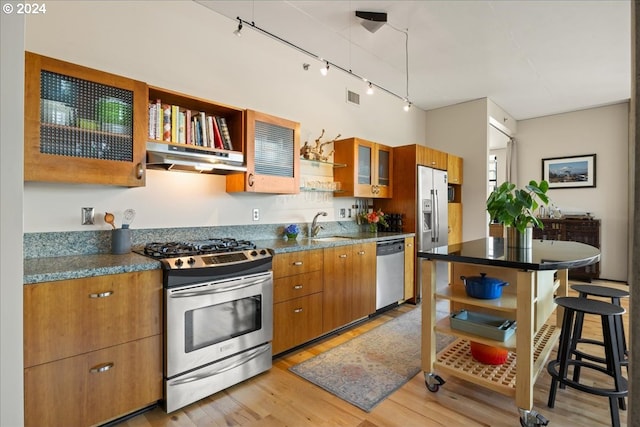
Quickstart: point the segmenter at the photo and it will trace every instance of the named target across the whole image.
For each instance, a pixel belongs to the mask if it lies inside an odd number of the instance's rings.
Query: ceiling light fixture
[[[405,105],[403,107],[404,111],[407,112],[410,110],[412,103],[407,100]]]
[[[242,36],[241,31],[243,27],[243,25],[242,21],[238,16],[238,25],[237,29],[233,32],[236,36],[240,37]]]
[[[357,17],[362,19],[361,25],[370,32],[374,33],[380,29],[387,21],[387,13],[381,12],[356,11],[355,14]]]
[[[324,66],[320,69],[320,73],[324,76],[327,76],[330,66],[328,61],[326,61],[326,66]]]
[[[369,81],[361,76],[344,67],[325,59],[320,56],[305,49],[285,39],[258,26],[253,21],[251,22],[245,20],[237,16],[239,27],[238,31],[242,28],[242,24],[247,24],[247,26],[277,41],[295,49],[319,61],[323,61],[326,65],[320,70],[323,74],[327,73],[330,66],[359,79],[365,81]],[[380,85],[370,82],[369,82],[373,90],[374,85],[378,89],[383,91],[390,95],[399,99],[405,102],[410,106],[408,90],[409,85],[408,80],[408,31],[401,30],[389,25],[389,26],[397,31],[404,33],[406,38],[405,49],[407,57],[406,62],[407,69],[406,70],[406,86],[407,92],[405,96],[400,95]],[[406,105],[405,108],[409,109]]]

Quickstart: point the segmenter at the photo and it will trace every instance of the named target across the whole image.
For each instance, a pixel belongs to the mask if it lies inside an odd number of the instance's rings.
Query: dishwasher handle
[[[404,252],[404,239],[399,240],[395,240],[381,241],[377,242],[376,255],[379,256],[391,255],[394,254]]]

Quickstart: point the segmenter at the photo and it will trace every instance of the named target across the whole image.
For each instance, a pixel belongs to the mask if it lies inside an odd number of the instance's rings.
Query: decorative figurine
[[[315,145],[313,146],[309,145],[308,141],[305,141],[304,145],[301,147],[300,154],[304,159],[320,161],[328,161],[329,157],[333,154],[334,150],[326,154],[323,153],[323,147],[336,141],[342,134],[339,134],[332,140],[324,142],[321,142],[321,138],[324,136],[325,130],[323,129],[321,134],[315,141]]]

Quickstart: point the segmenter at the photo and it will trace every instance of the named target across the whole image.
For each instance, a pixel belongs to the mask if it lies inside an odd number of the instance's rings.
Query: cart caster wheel
[[[520,419],[520,426],[524,427],[547,426],[549,422],[546,418],[537,412],[533,410],[529,411],[520,410],[521,414]]]
[[[441,385],[445,384],[445,381],[439,376],[432,373],[427,374],[426,372],[425,374],[425,384],[427,389],[432,392],[438,392]]]

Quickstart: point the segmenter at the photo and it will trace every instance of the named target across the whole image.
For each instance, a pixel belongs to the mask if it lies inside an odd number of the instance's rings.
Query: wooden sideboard
[[[536,239],[574,241],[588,244],[595,247],[600,248],[600,229],[601,221],[598,219],[548,219],[541,219],[544,225],[544,229],[535,228],[533,236]],[[589,281],[600,276],[600,262],[588,266],[569,270],[569,278]]]

